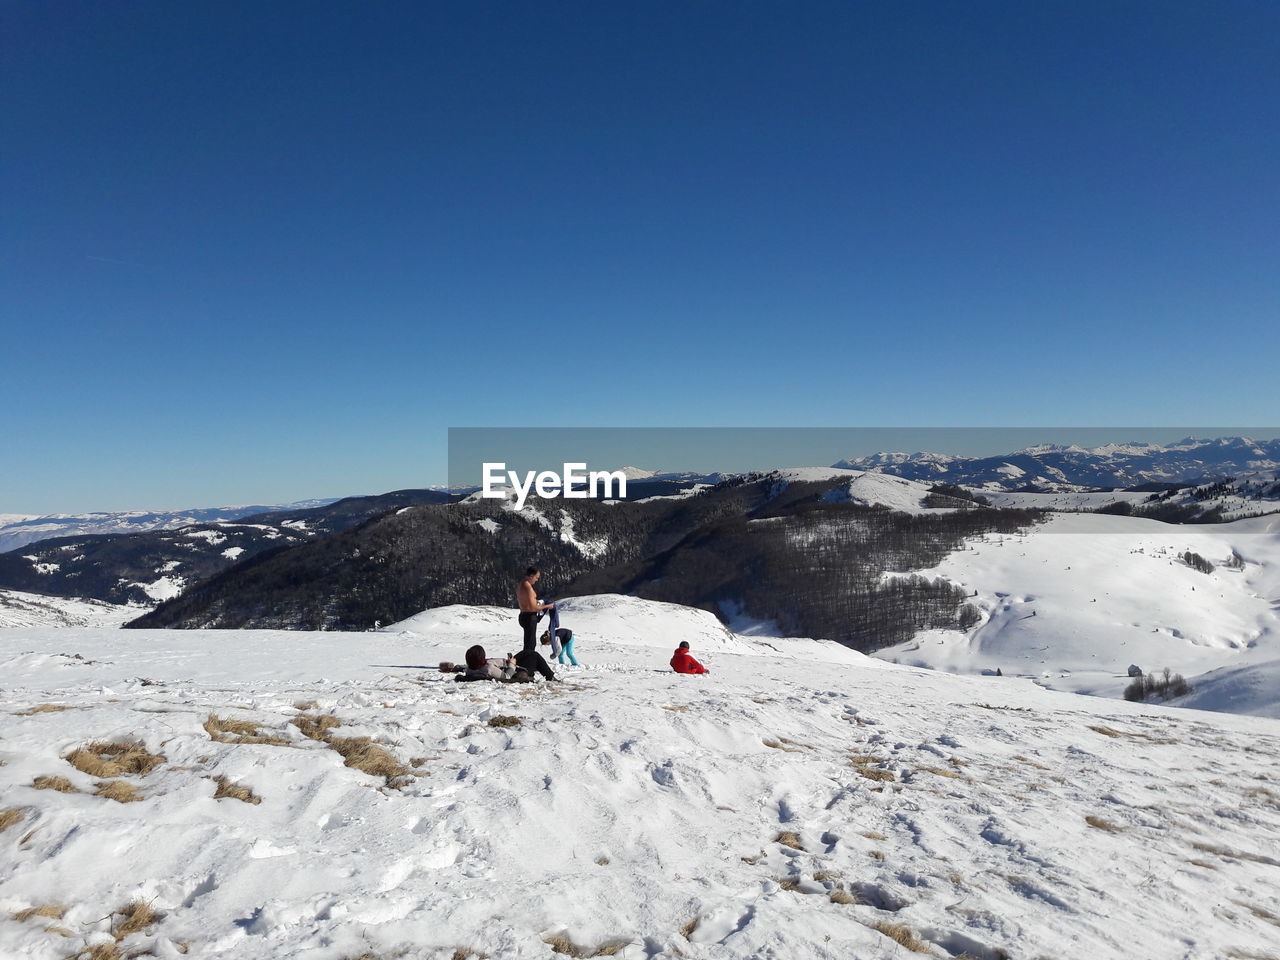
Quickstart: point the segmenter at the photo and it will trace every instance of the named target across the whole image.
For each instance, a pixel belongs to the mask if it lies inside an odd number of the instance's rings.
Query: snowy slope
[[[1273,951],[1280,897],[1280,793],[1274,785],[1280,722],[1076,697],[1017,680],[951,676],[882,663],[827,644],[737,640],[693,610],[589,597],[564,605],[585,665],[561,685],[456,684],[431,668],[477,639],[496,652],[515,643],[514,610],[451,608],[428,612],[389,632],[363,634],[213,631],[11,630],[0,632],[0,706],[7,712],[0,748],[0,808],[22,818],[0,832],[0,956],[55,960],[111,938],[111,912],[141,898],[162,916],[119,946],[161,957],[326,960],[353,958],[556,957],[549,941],[561,936],[586,951],[617,943],[620,958],[882,958],[914,956],[888,937],[910,932],[932,956],[1217,958]],[[118,776],[141,791],[140,803],[93,796],[98,781],[63,759],[75,748],[100,739],[137,742],[164,761],[145,776]],[[344,764],[332,741],[308,739],[293,722],[303,710],[341,719],[331,737],[374,737],[414,775],[388,782]],[[215,742],[202,726],[210,715],[254,722],[279,744]],[[678,637],[689,637],[712,674],[676,677],[664,664]],[[260,803],[214,797],[217,777],[253,791]],[[63,777],[77,793],[31,787],[37,777]],[[66,908],[61,918],[13,915],[50,905]],[[502,716],[520,717],[520,726],[490,726]]]
[[[836,479],[848,482],[822,496],[824,500],[856,503],[867,506],[880,506],[906,513],[924,513],[923,499],[930,493],[929,484],[877,472],[831,467],[800,467],[774,471],[768,476],[776,476],[780,484],[795,482],[820,482]]]
[[[1128,680],[1126,669],[1132,663],[1151,673],[1167,667],[1191,679],[1207,671],[1256,665],[1280,658],[1280,517],[1259,518],[1218,525],[1173,526],[1139,518],[1063,514],[1020,536],[986,538],[951,556],[926,575],[941,576],[978,595],[970,601],[982,611],[985,619],[969,632],[929,631],[910,643],[877,652],[878,657],[955,672],[995,671],[1031,677],[1053,688],[1119,697]],[[1214,708],[1277,715],[1275,689],[1238,683],[1233,690],[1258,694],[1235,702],[1213,698]],[[1189,550],[1216,564],[1210,575],[1191,568],[1180,558]],[[1242,559],[1241,569],[1228,567],[1235,553]]]
[[[135,618],[145,611],[144,607],[106,603],[101,601],[56,597],[11,590],[0,590],[0,629],[18,627],[51,626],[81,627],[86,626],[117,627]]]

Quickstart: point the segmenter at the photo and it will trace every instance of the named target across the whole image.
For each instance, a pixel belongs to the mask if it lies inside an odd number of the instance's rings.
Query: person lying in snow
[[[487,658],[484,648],[478,644],[467,649],[465,656],[467,668],[460,679],[465,681],[480,680],[489,680],[510,681],[516,679],[518,668],[516,660],[510,656],[504,660]]]
[[[440,663],[440,671],[444,673],[459,673],[454,679],[461,682],[490,680],[507,683],[532,682],[535,674],[539,674],[549,681],[558,680],[544,658],[535,651],[524,651],[514,656],[509,655],[505,660],[487,658],[484,648],[479,645],[474,645],[466,651],[466,667],[446,662]]]
[[[709,673],[708,669],[698,662],[690,653],[690,644],[685,640],[676,649],[670,662],[672,668],[676,673],[695,674]]]
[[[541,637],[542,645],[552,645],[552,656],[561,664],[565,664],[566,655],[570,663],[575,666],[580,666],[573,653],[574,633],[566,628],[559,628],[553,636],[550,630],[544,631]]]

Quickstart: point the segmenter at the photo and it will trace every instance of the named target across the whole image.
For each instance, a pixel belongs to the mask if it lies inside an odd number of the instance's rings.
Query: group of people
[[[562,665],[567,661],[575,667],[580,665],[574,654],[574,635],[572,630],[560,626],[556,604],[540,602],[534,586],[541,577],[540,569],[530,566],[517,587],[518,621],[522,631],[523,645],[521,652],[502,659],[490,658],[482,646],[474,645],[465,652],[466,667],[457,669],[461,674],[457,680],[494,680],[502,682],[528,682],[538,675],[551,682],[558,679],[547,661],[537,649],[538,641],[537,624],[544,615],[549,616],[549,627],[541,633],[541,643],[551,647],[553,657]],[[674,652],[670,665],[675,672],[685,674],[704,674],[710,671],[692,656],[689,643],[685,640]],[[454,671],[453,664],[442,664],[440,669]]]

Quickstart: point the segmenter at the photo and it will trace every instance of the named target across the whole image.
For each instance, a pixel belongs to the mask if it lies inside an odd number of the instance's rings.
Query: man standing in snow
[[[540,570],[536,567],[530,566],[517,588],[517,601],[520,611],[518,621],[523,631],[523,653],[536,652],[537,640],[536,627],[541,611],[554,609],[554,604],[539,604],[533,585],[540,579]]]
[[[671,668],[678,673],[691,674],[700,674],[709,673],[708,669],[698,662],[690,653],[690,644],[684,640],[675,651],[670,662]]]

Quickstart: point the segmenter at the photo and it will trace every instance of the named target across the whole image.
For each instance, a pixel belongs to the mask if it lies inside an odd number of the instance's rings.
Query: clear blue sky
[[[444,481],[446,427],[489,425],[1155,425],[1280,422],[1276,376],[1280,337],[1280,4],[1269,2],[826,2],[86,3],[33,0],[0,7],[0,330],[0,513],[177,507],[371,492]]]

